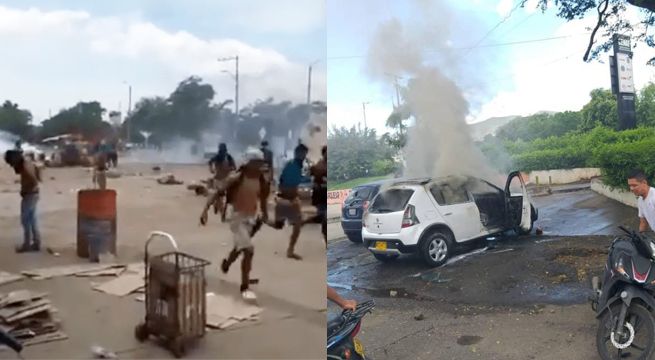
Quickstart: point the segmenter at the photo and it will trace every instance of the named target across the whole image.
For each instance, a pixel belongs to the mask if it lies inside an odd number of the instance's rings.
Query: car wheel
[[[362,238],[361,233],[346,233],[347,237],[351,242],[356,243],[362,243]]]
[[[453,242],[450,235],[439,231],[435,231],[426,235],[420,246],[420,254],[427,265],[431,267],[436,267],[442,265],[447,261],[451,254],[453,246]]]
[[[395,260],[400,256],[398,255],[390,255],[373,253],[374,257],[379,261],[384,262],[390,262]]]
[[[518,232],[521,235],[528,235],[532,232],[534,224],[534,221],[531,221],[531,223],[530,228],[526,231],[519,227]]]

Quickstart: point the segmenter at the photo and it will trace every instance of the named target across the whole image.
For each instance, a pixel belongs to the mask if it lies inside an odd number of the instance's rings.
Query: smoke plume
[[[404,151],[406,165],[404,173],[405,177],[440,177],[452,175],[471,175],[497,182],[498,175],[487,162],[484,156],[475,145],[465,121],[471,107],[458,84],[470,84],[476,75],[481,73],[479,69],[467,71],[461,52],[457,53],[451,46],[451,22],[454,17],[450,10],[441,2],[435,3],[424,0],[417,0],[413,3],[422,11],[417,12],[419,18],[412,17],[412,24],[405,24],[395,18],[382,24],[373,36],[368,52],[368,72],[375,79],[387,82],[392,79],[389,75],[400,76],[409,80],[402,91],[402,96],[412,115],[407,144]],[[485,82],[480,78],[480,88]],[[482,93],[485,89],[477,89]]]

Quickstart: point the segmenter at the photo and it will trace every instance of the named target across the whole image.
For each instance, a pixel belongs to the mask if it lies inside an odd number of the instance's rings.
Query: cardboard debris
[[[15,274],[3,271],[0,271],[0,285],[3,285],[15,282],[23,279],[23,276],[19,274]]]
[[[36,308],[40,308],[46,305],[50,305],[50,301],[46,299],[40,299],[42,300],[30,301],[25,304],[21,305],[7,306],[0,309],[0,318],[7,322],[11,322],[22,319],[20,315]]]
[[[48,333],[41,335],[36,336],[32,338],[22,341],[21,343],[24,347],[29,346],[40,344],[57,341],[66,340],[68,339],[68,336],[64,333],[60,331],[56,331],[54,332]]]
[[[255,321],[259,320],[258,316],[264,310],[260,307],[245,303],[243,300],[227,296],[217,295],[213,293],[207,293],[206,298],[206,308],[207,319],[206,323],[208,327],[218,329],[224,329],[244,321],[251,320]]]
[[[126,270],[126,274],[127,273],[139,274],[145,277],[145,264],[142,262],[138,262],[140,263],[135,263],[127,264]]]
[[[7,294],[0,294],[0,308],[17,304],[23,303],[29,301],[33,301],[38,300],[44,298],[49,294],[45,293],[37,293],[27,290],[17,290],[11,292]]]
[[[48,293],[37,293],[26,290],[19,290],[6,294],[0,294],[0,329],[14,337],[24,346],[29,346],[49,342],[67,339],[67,335],[60,331],[60,321],[52,317],[57,311],[46,297]],[[5,347],[0,346],[0,350],[5,350]]]
[[[27,310],[22,311],[12,316],[5,319],[6,323],[11,323],[39,314],[43,312],[50,311],[51,307],[50,302],[46,300],[47,302],[43,303],[40,305]]]
[[[105,292],[105,293],[122,297],[134,292],[138,289],[145,286],[145,282],[143,276],[140,274],[130,273],[122,275],[117,278],[103,283],[97,286],[94,286],[93,289],[98,291]]]
[[[49,279],[55,277],[71,276],[80,273],[85,273],[93,271],[98,271],[120,266],[119,264],[80,264],[76,265],[69,265],[35,269],[33,270],[23,271],[22,274],[31,277],[36,280],[40,280]]]

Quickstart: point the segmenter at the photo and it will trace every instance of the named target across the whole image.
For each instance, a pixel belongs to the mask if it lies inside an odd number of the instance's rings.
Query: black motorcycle
[[[635,232],[619,227],[626,235],[615,239],[610,246],[608,260],[606,264],[602,282],[596,277],[592,278],[592,286],[594,293],[591,299],[592,309],[596,312],[599,323],[596,339],[597,349],[602,359],[650,359],[655,351],[655,318],[653,314],[655,306],[655,244],[650,239]]]
[[[375,305],[374,300],[370,300],[357,305],[356,310],[346,310],[339,314],[328,314],[327,333],[327,359],[342,360],[362,360],[366,359],[363,346],[356,336],[360,332],[362,318],[374,309]]]

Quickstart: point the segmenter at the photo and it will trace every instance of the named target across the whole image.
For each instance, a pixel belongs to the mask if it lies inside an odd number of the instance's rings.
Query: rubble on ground
[[[173,174],[168,174],[164,176],[157,179],[157,183],[164,185],[180,185],[184,183],[183,181],[177,180]]]
[[[27,346],[68,339],[67,335],[61,331],[61,320],[55,317],[57,310],[47,297],[48,293],[37,293],[27,290],[19,290],[4,294],[0,294],[0,328],[12,336],[24,346]]]
[[[107,171],[106,172],[106,177],[110,179],[116,179],[122,177],[123,174],[121,172],[114,170],[109,170]]]
[[[207,196],[209,193],[208,188],[204,185],[196,183],[192,183],[187,186],[188,191],[189,190],[194,191],[197,196]]]

